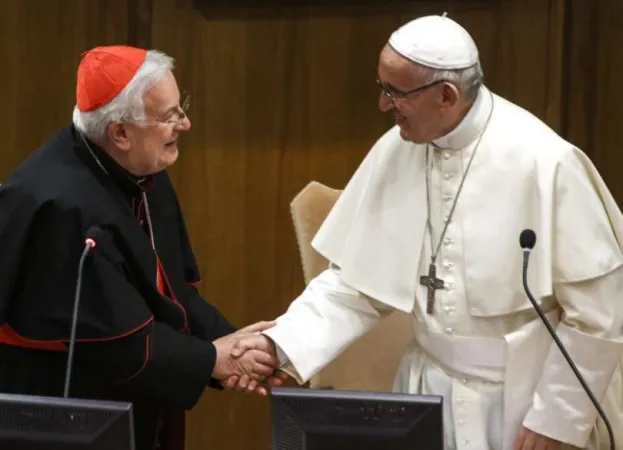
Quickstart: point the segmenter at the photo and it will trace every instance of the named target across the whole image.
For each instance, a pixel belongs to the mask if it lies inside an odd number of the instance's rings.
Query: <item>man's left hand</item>
[[[535,432],[529,429],[522,427],[515,441],[514,450],[559,450],[561,447],[561,442]]]

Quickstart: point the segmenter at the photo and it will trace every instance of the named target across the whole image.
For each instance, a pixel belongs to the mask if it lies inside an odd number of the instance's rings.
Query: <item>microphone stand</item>
[[[66,369],[64,391],[64,398],[68,398],[73,361],[76,337],[76,332],[81,290],[83,268],[85,260],[90,250],[96,245],[94,240],[90,238],[87,238],[85,247],[80,258],[78,269],[77,283],[75,293],[71,331],[69,343],[69,349]]]

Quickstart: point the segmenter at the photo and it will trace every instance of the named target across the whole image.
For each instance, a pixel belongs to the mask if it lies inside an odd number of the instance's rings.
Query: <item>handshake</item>
[[[274,326],[275,322],[258,322],[231,334],[222,337],[214,341],[217,353],[216,363],[213,372],[213,378],[219,380],[225,389],[243,391],[249,393],[256,393],[263,396],[267,395],[267,388],[281,385],[289,377],[285,372],[278,370],[279,364],[275,345],[270,338],[260,333],[263,331]]]

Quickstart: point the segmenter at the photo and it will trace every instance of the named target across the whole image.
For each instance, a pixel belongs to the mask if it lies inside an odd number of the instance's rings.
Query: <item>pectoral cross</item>
[[[444,289],[444,280],[436,278],[436,268],[434,264],[429,264],[429,271],[427,276],[420,276],[420,284],[427,287],[427,314],[433,314],[434,309],[435,295],[436,289]]]

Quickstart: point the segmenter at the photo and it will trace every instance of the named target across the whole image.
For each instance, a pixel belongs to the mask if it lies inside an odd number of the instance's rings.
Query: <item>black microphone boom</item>
[[[536,235],[533,230],[528,229],[521,231],[520,238],[520,245],[524,251],[523,268],[523,287],[530,301],[548,330],[554,341],[558,347],[596,409],[598,413],[604,422],[610,439],[610,449],[615,450],[615,445],[613,431],[605,413],[568,353],[545,314],[532,295],[529,289],[527,281],[527,271],[530,251],[534,246],[536,242]]]
[[[104,231],[100,227],[92,226],[87,230],[84,249],[80,258],[78,268],[77,282],[75,291],[73,311],[71,326],[68,355],[65,378],[64,389],[64,398],[68,398],[75,346],[76,336],[76,331],[78,318],[82,279],[83,266],[87,256],[91,249],[96,246],[97,240]]]

